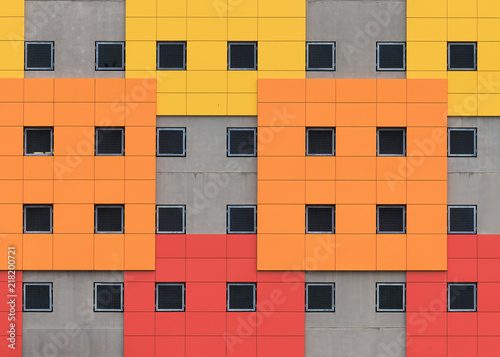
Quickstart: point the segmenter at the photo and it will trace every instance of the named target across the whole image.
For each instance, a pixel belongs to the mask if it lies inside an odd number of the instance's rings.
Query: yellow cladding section
[[[126,78],[157,78],[157,115],[257,115],[257,78],[305,78],[305,66],[306,0],[168,0],[126,0]],[[186,42],[186,70],[157,70],[157,41]],[[228,70],[228,42],[257,42],[257,70]]]
[[[500,63],[497,59],[500,55],[500,1],[494,0],[407,0],[407,78],[419,78],[448,79],[448,116],[500,116]],[[472,42],[477,43],[477,71],[448,71],[448,42]]]
[[[2,3],[2,9],[0,13],[0,54],[0,78],[23,78],[24,74],[24,0],[14,0],[10,1],[6,1]]]

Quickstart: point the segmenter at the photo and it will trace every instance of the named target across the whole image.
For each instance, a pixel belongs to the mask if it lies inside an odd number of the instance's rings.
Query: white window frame
[[[335,71],[336,69],[336,42],[307,42],[306,45],[306,70],[309,71]],[[331,45],[332,47],[332,67],[330,68],[310,68],[309,65],[309,49],[310,45]]]
[[[159,234],[185,234],[186,232],[186,206],[184,205],[157,205],[156,216],[156,232]],[[181,208],[182,210],[182,220],[183,230],[181,231],[160,231],[160,210],[163,208]]]
[[[306,283],[306,296],[305,307],[305,311],[310,312],[335,312],[335,283]],[[332,289],[332,308],[330,309],[313,309],[308,307],[309,301],[309,292],[308,287],[310,286],[330,286]]]
[[[447,66],[447,70],[450,71],[477,71],[477,42],[448,42],[447,45],[447,51],[448,49],[447,57],[448,61]],[[459,69],[451,68],[450,64],[451,60],[450,55],[450,46],[452,46],[453,45],[473,45],[474,47],[474,68]]]
[[[407,154],[407,149],[406,145],[407,139],[407,135],[406,128],[402,127],[401,128],[395,127],[378,127],[377,130],[377,156],[384,157],[405,157]],[[379,135],[380,131],[403,131],[403,154],[381,154],[380,151],[380,137]]]
[[[325,156],[329,157],[337,155],[336,154],[336,129],[333,127],[307,127],[306,130],[306,156]],[[309,132],[312,131],[332,131],[332,153],[330,154],[313,154],[309,153]]]
[[[477,157],[477,128],[471,128],[451,127],[453,128],[448,128],[448,156],[451,157]],[[473,131],[474,133],[474,154],[452,154],[451,151],[451,132],[454,131]]]
[[[255,234],[257,231],[257,206],[255,205],[227,205],[226,209],[227,213],[227,224],[226,231],[227,229],[227,234]],[[253,208],[254,212],[254,229],[252,232],[248,231],[230,231],[230,222],[231,216],[230,212],[232,208]]]
[[[53,127],[24,127],[24,155],[27,156],[53,156],[54,148],[54,144]],[[42,130],[46,130],[50,131],[50,136],[51,140],[50,145],[51,151],[49,152],[42,152],[28,153],[27,150],[28,143],[27,136],[28,138],[27,132],[30,131],[39,131]]]
[[[387,283],[376,283],[376,312],[405,312],[406,310],[406,283],[403,283],[389,282]],[[402,286],[403,288],[403,308],[401,309],[381,309],[379,306],[380,295],[379,297],[380,292],[379,287],[382,286]]]
[[[53,233],[53,205],[49,204],[48,205],[40,204],[25,204],[23,207],[23,233],[28,234],[49,234]],[[26,229],[27,225],[26,220],[26,209],[29,208],[50,208],[50,230],[48,231],[27,231]]]
[[[94,208],[94,224],[95,222],[94,233],[97,234],[123,234],[124,232],[124,205],[114,205],[100,204],[96,204]],[[121,227],[122,227],[121,231],[98,231],[98,209],[100,208],[120,208],[121,210]]]
[[[47,283],[43,282],[24,282],[23,285],[23,312],[53,312],[53,283],[51,282]],[[25,305],[26,303],[26,289],[25,287],[29,285],[35,285],[48,286],[49,288],[49,301],[50,307],[47,309],[27,309]]]
[[[336,229],[335,213],[336,211],[335,205],[306,205],[305,209],[306,213],[306,222],[305,233],[310,234],[334,234]],[[310,208],[330,208],[332,212],[332,223],[333,227],[332,231],[309,231],[308,226],[309,207]]]
[[[96,282],[95,284],[94,282],[94,312],[123,312],[124,310],[124,283],[122,282],[99,282],[101,283]],[[121,289],[121,309],[101,309],[97,308],[97,286],[108,286],[110,285],[120,285]]]
[[[406,224],[407,212],[406,205],[377,205],[377,213],[376,230],[377,234],[406,234],[407,227]],[[403,231],[380,231],[379,228],[379,209],[381,208],[403,208]]]
[[[257,300],[256,297],[257,284],[255,283],[248,282],[244,283],[229,283],[228,281],[226,290],[227,292],[227,302],[226,304],[227,312],[245,312],[256,311]],[[253,308],[251,309],[231,309],[230,306],[230,287],[232,286],[252,286],[253,288]]]
[[[447,298],[448,296],[447,311],[450,312],[476,312],[477,310],[477,283],[448,283],[447,286]],[[450,287],[452,286],[473,286],[474,288],[474,308],[472,309],[452,309],[450,305],[451,305],[451,291]]]
[[[125,129],[122,127],[96,127],[95,130],[95,156],[124,156],[125,154]],[[121,130],[122,136],[121,145],[122,143],[121,153],[117,154],[99,153],[98,148],[98,132],[102,130],[117,130],[115,131]]]
[[[227,46],[228,50],[228,55],[227,60],[228,70],[242,71],[257,70],[258,68],[258,57],[257,59],[258,51],[258,43],[255,41],[247,41],[249,42],[241,41],[237,42],[233,41],[229,41]],[[232,68],[231,65],[231,46],[233,45],[253,45],[254,49],[254,67],[252,68]]]
[[[161,127],[157,128],[157,139],[156,137],[157,143],[156,152],[158,157],[185,157],[186,155],[186,128],[176,128],[164,127]],[[166,154],[160,153],[160,132],[162,131],[179,131],[183,132],[183,153],[181,154]]]
[[[24,56],[25,54],[24,70],[27,71],[54,71],[54,59],[55,45],[54,41],[25,41],[25,46],[24,50],[25,50]],[[46,67],[28,67],[28,45],[33,45],[36,44],[50,44],[51,46],[51,66],[50,68]]]
[[[257,155],[257,128],[243,127],[230,127],[232,128],[227,128],[227,134],[226,132],[227,141],[226,139],[227,149],[227,157],[256,157]],[[252,154],[231,154],[230,152],[230,148],[231,132],[236,131],[244,131],[242,130],[249,131],[253,131],[254,135],[254,149]]]
[[[448,234],[477,234],[477,205],[448,205]],[[459,232],[452,231],[450,230],[451,220],[451,213],[450,215],[451,208],[473,208],[474,210],[474,230],[473,232],[457,231]]]
[[[155,305],[156,311],[160,312],[167,311],[173,312],[177,311],[177,312],[181,311],[185,311],[185,289],[186,291],[185,283],[168,283],[162,282],[164,283],[156,283],[155,288]],[[159,297],[159,291],[158,287],[160,286],[181,286],[182,288],[182,308],[180,309],[161,309],[158,307]]]
[[[124,71],[125,69],[125,42],[121,41],[96,41],[95,44],[95,71]],[[121,45],[122,47],[122,60],[121,67],[117,68],[109,67],[99,67],[98,61],[99,59],[99,46],[102,45]]]
[[[187,45],[185,41],[158,41],[157,44],[157,70],[163,70],[167,71],[172,70],[186,70],[187,64],[186,65],[187,53]],[[163,45],[183,45],[183,67],[175,68],[168,68],[160,67],[160,47]]]
[[[406,42],[377,42],[376,45],[376,70],[379,71],[406,71]],[[380,47],[385,45],[403,45],[403,68],[381,68],[380,65]]]

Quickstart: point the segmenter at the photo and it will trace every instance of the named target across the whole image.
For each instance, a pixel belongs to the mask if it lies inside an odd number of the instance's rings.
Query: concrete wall
[[[405,339],[406,333],[404,312],[376,312],[376,282],[406,282],[406,272],[306,272],[306,282],[335,282],[335,312],[306,312],[306,325],[305,357],[352,357],[383,356],[400,357],[405,356]]]
[[[226,150],[226,135],[228,127],[257,127],[257,121],[256,117],[157,117],[157,127],[186,127],[186,157],[157,157],[157,204],[181,204],[186,205],[186,234],[226,234],[226,205],[233,204],[244,204],[255,205],[257,201],[257,157],[227,157]]]
[[[125,41],[125,0],[115,0],[45,1],[37,0],[25,1],[25,41],[55,41],[54,71],[25,71],[25,78],[37,77],[74,78],[119,78],[124,77],[124,71],[95,71],[95,41]]]
[[[406,72],[376,71],[376,42],[389,41],[406,41],[406,0],[384,0],[380,1],[362,0],[307,0],[307,10],[306,21],[307,25],[306,36],[306,41],[336,41],[336,72],[307,71],[307,78],[406,78]]]

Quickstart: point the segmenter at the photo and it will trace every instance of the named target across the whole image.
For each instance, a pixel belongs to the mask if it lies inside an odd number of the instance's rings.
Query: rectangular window
[[[52,233],[53,221],[52,205],[24,205],[24,233]]]
[[[157,70],[186,70],[186,42],[157,42]]]
[[[377,206],[377,233],[384,233],[391,234],[402,233],[406,233],[406,206],[400,205],[396,206],[386,205]]]
[[[448,156],[457,157],[477,157],[477,128],[448,128]]]
[[[332,205],[307,205],[306,208],[306,233],[335,233],[335,207]]]
[[[257,42],[228,42],[228,70],[257,70]]]
[[[334,301],[335,283],[306,283],[306,311],[327,312],[335,312],[335,307]]]
[[[23,312],[53,312],[53,283],[23,283]]]
[[[95,149],[98,156],[124,156],[124,128],[108,127],[110,128],[96,128],[96,145]]]
[[[477,206],[448,206],[448,233],[453,234],[476,234],[477,228],[476,224],[477,220]]]
[[[253,157],[257,155],[256,149],[257,147],[257,128],[227,128],[227,156],[249,157]]]
[[[50,42],[25,42],[25,70],[47,70],[49,71],[54,70],[54,41]]]
[[[306,69],[310,71],[335,71],[335,42],[311,42],[307,44],[307,60]]]
[[[477,310],[477,283],[448,283],[448,312],[473,312]]]
[[[157,233],[169,233],[167,234],[176,233],[185,233],[185,210],[186,206],[182,205],[177,206],[157,206]]]
[[[125,42],[96,42],[95,47],[95,70],[103,71],[118,70],[125,70]]]
[[[477,71],[477,42],[448,42],[448,71]]]
[[[94,283],[94,312],[118,312],[123,311],[124,293],[124,283]]]
[[[157,128],[157,156],[178,156],[182,157],[186,156],[186,128]]]
[[[406,128],[377,128],[377,156],[406,156]]]
[[[402,42],[377,42],[377,71],[406,71],[406,43]]]
[[[376,286],[376,312],[405,312],[405,297],[406,293],[405,288],[405,283],[377,283]]]
[[[227,283],[227,311],[256,311],[256,283]]]
[[[335,156],[335,128],[321,128],[306,128],[306,156]]]
[[[232,234],[251,234],[256,233],[256,206],[227,206],[227,233]]]
[[[24,152],[25,155],[35,155],[39,156],[48,155],[53,155],[53,128],[42,128],[44,127],[37,128],[29,127],[25,127],[24,130],[24,145],[25,143]]]
[[[95,205],[95,233],[124,233],[124,205]]]
[[[156,311],[185,311],[185,283],[156,283]]]

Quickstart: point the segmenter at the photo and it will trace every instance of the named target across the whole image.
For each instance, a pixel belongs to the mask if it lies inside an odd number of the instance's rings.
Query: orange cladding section
[[[392,79],[260,79],[258,95],[259,106],[258,187],[258,270],[445,270],[447,258],[446,244],[447,238],[447,87],[446,80]],[[335,234],[306,234],[306,205],[335,205]],[[377,205],[406,205],[406,234],[377,234]],[[377,156],[377,127],[406,128],[406,156]],[[331,156],[306,156],[306,128],[314,127],[335,128],[335,154]]]

